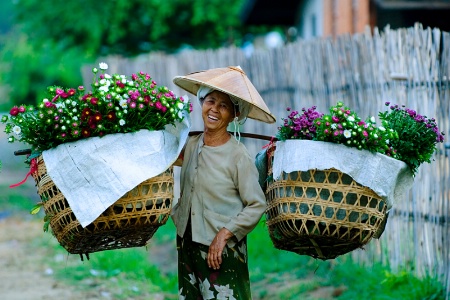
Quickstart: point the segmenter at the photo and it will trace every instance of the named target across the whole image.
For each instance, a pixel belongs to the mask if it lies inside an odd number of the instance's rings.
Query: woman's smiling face
[[[228,95],[222,92],[218,91],[213,91],[205,97],[202,103],[202,116],[204,124],[206,129],[214,131],[226,130],[229,123],[233,120],[234,116],[234,106],[230,99]]]

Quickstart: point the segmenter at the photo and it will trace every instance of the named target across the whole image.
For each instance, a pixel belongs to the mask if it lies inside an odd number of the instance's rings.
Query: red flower
[[[114,111],[109,111],[111,112],[108,112],[106,116],[107,120],[111,121],[115,121],[116,119],[116,115]]]
[[[73,96],[76,92],[76,90],[72,88],[67,91],[67,96]]]
[[[19,108],[16,106],[14,106],[10,111],[10,115],[13,116],[17,116],[19,113]]]
[[[84,108],[81,114],[81,118],[83,121],[88,119],[92,114],[92,110],[88,108]]]
[[[98,112],[96,113],[95,113],[93,117],[96,123],[100,122],[102,119],[102,115]]]
[[[90,116],[88,120],[88,124],[91,129],[95,129],[97,127],[97,123],[101,121],[102,119],[102,115],[98,112],[91,116]]]
[[[83,128],[81,132],[82,136],[85,137],[85,138],[90,136],[91,135],[91,131],[89,129],[85,128]]]

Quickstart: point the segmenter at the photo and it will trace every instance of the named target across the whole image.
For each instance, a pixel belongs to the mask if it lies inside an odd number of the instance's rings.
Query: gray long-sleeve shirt
[[[177,205],[173,208],[172,217],[177,229],[177,234],[182,237],[186,229],[190,213],[191,220],[193,241],[209,246],[219,230],[224,227],[231,231],[239,241],[254,229],[266,208],[265,196],[258,182],[258,173],[253,160],[243,144],[238,142],[233,138],[221,146],[211,147],[203,144],[203,134],[190,138],[186,146],[181,173],[181,197]]]

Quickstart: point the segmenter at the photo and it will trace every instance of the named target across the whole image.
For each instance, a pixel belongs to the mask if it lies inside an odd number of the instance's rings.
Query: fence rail
[[[355,110],[361,116],[370,116],[384,110],[385,100],[415,109],[423,115],[436,118],[441,130],[446,133],[447,143],[450,135],[450,34],[436,29],[424,28],[418,23],[415,27],[393,30],[386,28],[382,31],[367,32],[362,34],[340,36],[335,39],[319,39],[311,41],[300,41],[272,50],[256,50],[247,58],[241,49],[235,48],[201,51],[188,51],[175,55],[166,55],[162,53],[152,53],[131,59],[107,57],[110,71],[129,74],[143,70],[150,73],[156,82],[168,86],[179,95],[186,94],[171,82],[173,77],[204,69],[234,65],[240,65],[260,92],[272,112],[277,118],[277,124],[264,124],[250,120],[243,125],[242,131],[262,135],[275,135],[282,118],[287,116],[286,107],[291,107],[298,110],[316,105],[319,111],[325,111],[339,100]],[[432,164],[422,165],[415,179],[415,185],[391,211],[386,229],[382,237],[369,243],[364,250],[354,251],[351,255],[363,264],[378,261],[400,268],[412,266],[411,271],[420,276],[435,275],[447,286],[447,300],[450,288],[450,228],[449,149],[441,144]],[[244,140],[251,153],[256,154],[268,141]],[[194,130],[202,130],[202,124],[197,105],[192,116]],[[91,81],[90,67],[83,70],[86,85]]]

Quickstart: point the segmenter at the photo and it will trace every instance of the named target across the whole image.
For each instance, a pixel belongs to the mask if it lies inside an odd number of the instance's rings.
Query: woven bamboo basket
[[[171,167],[161,174],[143,182],[128,192],[109,207],[95,220],[90,224],[83,228],[75,216],[65,197],[48,175],[44,160],[40,155],[37,159],[38,169],[33,175],[44,209],[46,216],[50,221],[50,226],[53,234],[61,245],[71,254],[80,254],[83,261],[83,253],[89,260],[89,253],[107,250],[144,246],[151,238],[159,227],[165,224],[169,217],[173,198],[173,168]]]
[[[386,203],[374,192],[370,188],[360,185],[349,176],[335,169],[323,170],[309,170],[305,172],[297,171],[288,174],[282,173],[280,180],[273,180],[272,169],[275,146],[268,147],[268,168],[269,178],[266,191],[266,198],[268,205],[266,212],[266,219],[270,236],[275,248],[313,257],[324,260],[336,258],[338,256],[362,247],[374,237],[378,237],[381,233],[387,220]]]

